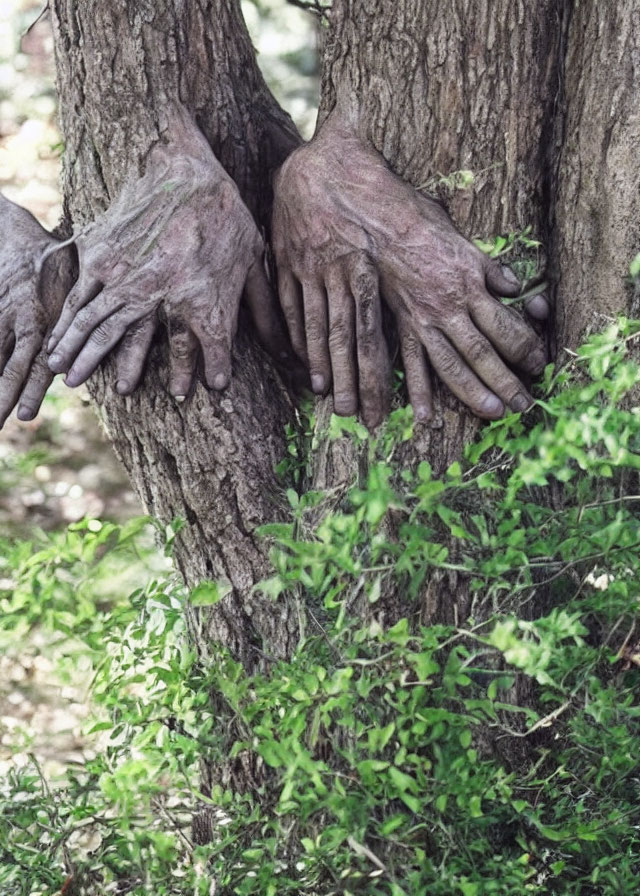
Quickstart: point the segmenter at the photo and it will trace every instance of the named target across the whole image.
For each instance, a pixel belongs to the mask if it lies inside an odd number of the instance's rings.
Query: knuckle
[[[352,333],[352,329],[349,324],[347,316],[342,314],[335,319],[331,323],[329,331],[329,345],[331,349],[340,349],[351,346],[353,342]]]
[[[456,355],[451,352],[446,351],[439,354],[439,363],[443,374],[452,378],[458,378],[463,372],[462,364]]]
[[[24,375],[24,370],[15,361],[11,361],[5,366],[2,377],[3,386],[12,386],[21,381]]]
[[[193,347],[191,339],[185,335],[172,337],[171,346],[171,353],[173,358],[178,361],[190,360],[193,352]]]
[[[465,354],[470,362],[475,363],[480,361],[488,355],[489,347],[485,340],[480,337],[474,337],[469,342],[465,350]]]
[[[305,326],[309,339],[319,340],[320,339],[324,339],[326,333],[324,320],[323,320],[322,316],[312,311],[306,314]]]
[[[415,335],[411,334],[403,335],[402,342],[402,350],[405,355],[412,358],[420,353],[421,353],[421,343]]]
[[[537,335],[532,331],[522,330],[511,335],[514,356],[518,359],[522,359],[526,357],[540,345]]]
[[[91,341],[95,346],[102,347],[110,340],[111,336],[110,328],[106,322],[101,322],[94,330],[91,337]]]
[[[76,330],[83,331],[90,328],[93,324],[94,312],[91,306],[86,306],[78,311],[73,322],[73,326]]]

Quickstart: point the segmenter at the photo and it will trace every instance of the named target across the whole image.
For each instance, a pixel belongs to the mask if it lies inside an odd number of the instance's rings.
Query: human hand
[[[231,376],[231,349],[243,288],[261,341],[280,358],[286,351],[286,340],[279,324],[278,311],[263,268],[263,245],[255,224],[236,187],[216,159],[206,141],[193,122],[180,113],[173,123],[168,142],[151,150],[144,176],[127,183],[107,211],[76,238],[80,271],[77,283],[69,294],[49,343],[51,370],[67,373],[66,384],[76,387],[90,376],[110,350],[123,338],[128,363],[120,365],[116,388],[122,395],[131,393],[139,381],[152,337],[161,315],[166,321],[170,332],[171,364],[169,391],[177,397],[185,397],[191,383],[198,347],[202,350],[205,379],[210,388],[223,389]]]
[[[0,195],[0,429],[17,403],[17,417],[25,422],[35,417],[54,376],[47,365],[47,354],[43,346],[56,320],[66,294],[73,283],[74,273],[73,252],[57,248],[61,243],[42,227],[29,212]]]
[[[276,177],[273,230],[281,302],[295,350],[309,364],[314,392],[326,392],[333,377],[334,407],[337,414],[353,414],[359,405],[369,426],[380,422],[388,407],[388,357],[382,331],[379,291],[396,314],[410,398],[418,419],[428,419],[432,413],[431,390],[424,349],[435,372],[478,417],[499,418],[506,407],[523,411],[533,400],[505,361],[532,375],[544,368],[545,356],[541,341],[513,309],[498,302],[495,295],[514,296],[519,292],[517,280],[460,235],[441,205],[425,198],[389,170],[381,156],[351,133],[329,120],[312,142],[291,154]],[[544,300],[537,301],[537,312],[544,315]]]

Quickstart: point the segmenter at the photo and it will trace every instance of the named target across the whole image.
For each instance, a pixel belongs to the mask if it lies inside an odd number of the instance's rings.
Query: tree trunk
[[[395,171],[418,188],[432,188],[440,176],[465,168],[475,172],[474,189],[454,191],[448,204],[455,221],[468,237],[531,230],[546,246],[550,267],[559,283],[557,306],[560,344],[572,343],[599,311],[624,310],[622,278],[640,227],[637,157],[639,120],[630,106],[638,92],[638,15],[630,0],[600,8],[580,0],[499,0],[487,5],[474,0],[335,0],[326,41],[320,123],[338,102],[357,110],[362,134],[373,142]],[[294,130],[263,84],[236,0],[161,0],[157,2],[52,0],[64,140],[66,206],[76,229],[106,208],[132,166],[141,171],[148,151],[166,129],[167,101],[177,99],[189,109],[259,220],[266,223],[270,198],[269,175],[297,142]],[[176,405],[164,387],[163,347],[156,348],[143,387],[126,400],[115,393],[110,366],[92,379],[91,389],[108,432],[148,510],[166,523],[178,516],[186,521],[176,545],[176,561],[188,584],[205,577],[226,580],[233,590],[214,610],[192,615],[192,632],[202,652],[216,638],[251,666],[262,649],[271,655],[284,656],[295,646],[299,630],[293,605],[260,599],[250,587],[268,572],[267,548],[254,534],[259,523],[287,518],[287,507],[274,467],[286,454],[285,423],[295,423],[294,408],[284,386],[246,332],[235,347],[233,385],[220,397],[199,386],[185,405]],[[476,431],[477,423],[444,388],[436,384],[436,423],[419,429],[403,460],[408,465],[427,458],[438,474],[455,459]],[[315,486],[332,487],[356,479],[365,461],[346,439],[329,444],[320,436],[310,479]],[[467,614],[463,582],[431,580],[422,599],[424,620],[456,621]],[[404,612],[399,594],[387,594],[386,618]],[[318,420],[327,422],[331,399],[318,403]]]
[[[65,145],[63,176],[65,207],[76,230],[102,212],[119,191],[129,170],[142,170],[147,153],[167,129],[169,102],[178,100],[192,113],[219,158],[237,183],[246,202],[264,224],[270,207],[270,174],[299,141],[290,119],[281,111],[264,84],[237,4],[231,0],[166,0],[150,3],[55,0],[52,5],[57,67],[57,83]],[[184,404],[178,405],[167,392],[164,345],[154,348],[143,385],[129,399],[118,396],[109,364],[91,379],[90,390],[108,434],[148,512],[166,523],[180,517],[185,523],[176,541],[175,560],[188,585],[206,578],[228,582],[232,593],[212,612],[190,614],[194,638],[203,650],[211,640],[221,640],[248,664],[255,658],[253,647],[264,640],[277,655],[286,654],[296,642],[297,626],[285,603],[277,607],[251,592],[252,585],[268,573],[267,547],[254,535],[257,525],[284,517],[283,489],[274,471],[286,452],[285,424],[293,418],[292,401],[266,358],[245,332],[234,349],[234,381],[223,394],[214,394],[200,385]]]
[[[631,261],[640,248],[640,116],[637,105],[640,94],[640,8],[637,3],[618,1],[602,6],[591,0],[577,0],[573,6],[563,65],[562,121],[559,130],[563,138],[556,155],[556,201],[552,243],[554,270],[558,284],[557,347],[575,348],[587,330],[601,328],[606,317],[629,310],[637,318],[640,308],[631,308],[631,290],[626,298],[623,287]]]
[[[335,0],[330,17],[330,30],[325,49],[320,124],[337,103],[349,108],[350,118],[359,118],[361,135],[373,143],[396,173],[427,193],[437,188],[440,179],[463,169],[474,173],[473,189],[455,190],[448,197],[448,208],[459,229],[470,238],[530,230],[547,244],[553,192],[553,155],[567,14],[561,0],[540,0],[532,9],[512,0],[500,0],[489,5],[470,0],[442,3],[431,0]],[[412,467],[426,458],[438,476],[458,457],[480,424],[440,383],[435,383],[436,423],[418,428],[413,442],[403,451],[403,465]],[[422,622],[456,623],[469,613],[466,584],[458,574],[432,576],[422,598]],[[387,620],[406,614],[401,595],[389,594],[381,603]],[[331,463],[332,446],[327,446],[323,469],[349,471],[348,463]],[[313,487],[331,485],[323,474]]]

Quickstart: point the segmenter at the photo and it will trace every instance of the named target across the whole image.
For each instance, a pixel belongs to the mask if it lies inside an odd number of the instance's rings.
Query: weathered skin
[[[156,145],[149,155],[144,175],[128,181],[107,212],[74,238],[79,253],[80,271],[78,281],[67,298],[49,344],[51,370],[67,372],[66,383],[74,387],[85,381],[125,334],[131,348],[128,369],[121,369],[116,388],[122,394],[130,394],[138,384],[153,334],[161,317],[166,320],[172,340],[169,392],[182,399],[190,389],[199,346],[202,351],[206,384],[215,390],[227,387],[231,374],[231,349],[243,289],[261,340],[282,359],[286,354],[286,339],[279,322],[277,306],[263,268],[263,244],[252,217],[240,198],[237,188],[216,159],[202,134],[187,115],[178,110],[165,143]]]
[[[30,420],[35,417],[53,377],[47,363],[47,355],[43,345],[55,322],[65,297],[74,280],[74,252],[70,249],[53,251],[60,242],[44,229],[29,212],[0,195],[0,429],[17,403],[19,420]]]
[[[380,291],[396,315],[410,399],[417,419],[428,420],[433,412],[427,360],[453,393],[479,417],[500,418],[507,406],[516,412],[526,409],[533,399],[505,362],[533,375],[540,372],[546,362],[542,342],[515,311],[499,302],[494,296],[517,296],[520,289],[514,276],[481,252],[458,232],[441,205],[422,196],[387,167],[382,157],[334,113],[310,143],[293,152],[276,175],[273,232],[281,301],[295,351],[309,363],[314,392],[325,393],[333,379],[335,413],[351,415],[360,407],[368,426],[377,424],[387,411],[389,359],[382,331]]]

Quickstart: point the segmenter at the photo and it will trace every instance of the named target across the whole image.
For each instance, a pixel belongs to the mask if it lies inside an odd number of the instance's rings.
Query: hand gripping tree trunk
[[[449,207],[458,226],[469,237],[530,230],[543,240],[552,272],[563,271],[557,295],[560,339],[572,345],[600,311],[625,310],[622,280],[632,245],[638,246],[640,211],[637,168],[638,120],[631,107],[638,90],[638,14],[630,0],[597,9],[595,3],[546,0],[527,5],[514,0],[441,2],[405,0],[334,0],[326,43],[320,122],[341,106],[394,170],[418,189],[436,186],[439,177],[464,169],[475,173],[474,190],[454,192]],[[265,88],[235,0],[166,0],[150,3],[55,0],[52,4],[65,149],[65,206],[76,229],[107,209],[131,169],[141,171],[150,148],[165,132],[172,102],[188,108],[259,221],[265,223],[270,202],[270,174],[298,142],[293,128]],[[191,618],[193,635],[203,656],[209,641],[218,639],[250,666],[257,660],[256,645],[272,656],[285,656],[295,645],[299,630],[293,604],[264,601],[250,589],[268,570],[266,547],[254,534],[258,524],[287,517],[286,501],[273,468],[286,452],[284,425],[295,421],[294,405],[264,356],[244,331],[236,344],[232,385],[219,396],[200,386],[184,405],[175,404],[166,391],[162,348],[156,349],[142,387],[129,399],[117,395],[109,365],[91,381],[91,391],[111,438],[149,512],[166,522],[178,516],[187,521],[176,546],[176,561],[188,584],[205,577],[229,581],[233,592],[212,611]],[[426,458],[440,473],[476,432],[477,423],[445,389],[436,385],[436,425],[420,428],[402,460],[409,465]],[[365,461],[346,439],[329,444],[321,435],[310,478],[317,489],[353,482]],[[421,601],[424,620],[454,621],[467,614],[462,581],[432,579]],[[400,594],[390,592],[380,603],[387,619],[406,612]],[[319,426],[327,422],[332,399],[317,403]],[[617,65],[601,64],[613,55]]]

